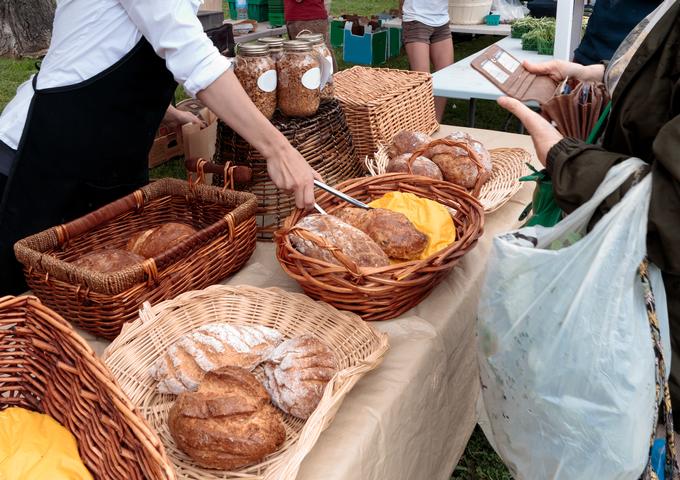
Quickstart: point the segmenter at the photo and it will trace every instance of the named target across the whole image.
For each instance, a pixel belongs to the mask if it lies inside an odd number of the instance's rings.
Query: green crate
[[[230,0],[228,1],[229,9],[229,13],[230,19],[234,20],[238,20],[237,19],[236,0],[232,1]]]
[[[260,22],[267,21],[269,18],[269,13],[267,1],[257,0],[248,0],[248,18]]]
[[[343,46],[344,40],[344,30],[345,20],[331,20],[330,25],[330,39],[332,47],[339,47]]]
[[[271,26],[274,27],[278,27],[283,26],[285,25],[285,21],[284,14],[282,13],[274,13],[270,12],[269,15],[269,21]]]
[[[390,27],[388,30],[388,58],[392,58],[397,57],[401,54],[402,42],[402,28]]]
[[[386,29],[381,29],[374,32],[369,32],[362,35],[354,35],[347,25],[344,31],[343,60],[348,63],[374,66],[384,64],[387,59],[387,51],[388,33]]]

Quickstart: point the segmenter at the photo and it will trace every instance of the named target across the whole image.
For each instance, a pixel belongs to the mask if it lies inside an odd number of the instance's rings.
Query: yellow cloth
[[[11,406],[0,413],[0,480],[92,480],[92,476],[83,464],[78,452],[76,441],[72,434],[50,416]]]
[[[396,192],[390,192],[382,197],[371,202],[370,206],[376,208],[382,208],[402,213],[413,223],[416,229],[428,236],[429,242],[420,259],[427,258],[453,243],[456,238],[455,226],[451,215],[445,206],[437,202],[408,193]]]

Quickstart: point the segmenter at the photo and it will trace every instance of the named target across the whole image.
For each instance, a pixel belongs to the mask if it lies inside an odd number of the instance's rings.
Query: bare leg
[[[430,73],[430,45],[422,42],[409,42],[405,46],[411,70]]]
[[[450,38],[430,45],[430,55],[432,63],[434,67],[434,71],[440,70],[454,63],[454,48],[452,38]],[[447,99],[444,97],[435,97],[435,106],[438,122],[441,122],[446,107]]]

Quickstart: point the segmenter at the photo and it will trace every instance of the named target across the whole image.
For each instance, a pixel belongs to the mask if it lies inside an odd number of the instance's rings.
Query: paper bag
[[[182,133],[185,159],[191,159],[202,158],[210,162],[215,154],[215,149],[217,133],[217,116],[204,106],[197,115],[206,122],[207,127],[203,128],[196,124],[187,124],[182,126]],[[204,182],[210,186],[212,183],[212,174],[206,174]]]

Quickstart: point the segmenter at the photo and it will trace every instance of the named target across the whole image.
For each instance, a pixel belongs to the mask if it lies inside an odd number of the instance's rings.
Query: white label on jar
[[[302,83],[304,87],[311,90],[315,90],[320,88],[321,74],[319,67],[314,67],[303,74],[302,79]]]
[[[332,76],[334,72],[333,71],[333,60],[331,56],[329,55],[330,56],[326,56],[325,59],[329,69],[329,75],[331,75]]]
[[[257,81],[258,88],[263,91],[269,93],[275,91],[277,87],[277,75],[276,70],[269,70],[260,75]]]

